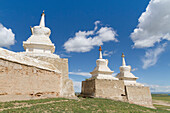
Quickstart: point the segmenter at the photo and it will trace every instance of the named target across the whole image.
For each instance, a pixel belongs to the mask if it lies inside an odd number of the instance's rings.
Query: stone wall
[[[149,87],[139,86],[134,86],[124,85],[124,82],[122,80],[118,80],[100,79],[91,79],[82,82],[82,88],[81,95],[79,96],[86,97],[102,98],[115,99],[113,100],[118,100],[135,104],[141,105],[147,107],[153,108],[152,101],[152,99]]]
[[[130,103],[136,104],[148,107],[153,107],[151,94],[150,91],[149,87],[137,86],[127,86],[129,85],[125,86],[128,100],[129,104]]]
[[[60,87],[62,90],[61,89],[60,94],[64,96],[65,97],[70,97],[75,96],[74,87],[73,89],[73,84],[72,80],[69,79],[68,74],[68,59],[64,58],[57,58],[53,57],[55,58],[48,56],[35,56],[29,55],[27,56],[32,57],[39,60],[47,62],[54,65],[61,73],[61,82]]]
[[[116,100],[123,100],[126,99],[122,96],[126,94],[125,93],[124,85],[123,81],[113,80],[107,80],[95,79],[96,85],[95,83],[96,92],[95,90],[96,94],[96,97],[109,98]]]
[[[123,81],[114,80],[100,79],[93,79],[91,80],[87,80],[82,82],[82,90],[81,94],[84,96],[94,97],[101,98],[108,98],[118,100],[126,100],[125,93],[124,85]]]
[[[95,95],[95,80],[85,80],[87,81],[82,81],[81,95],[82,93],[84,97],[94,97]]]
[[[0,59],[0,102],[2,97],[6,95],[26,95],[32,97],[40,97],[45,95],[49,96],[51,95],[55,97],[61,96],[60,91],[62,90],[60,85],[61,83],[61,74],[58,74],[52,71],[46,70],[31,66],[26,65],[2,59]],[[15,100],[14,98],[11,99]]]

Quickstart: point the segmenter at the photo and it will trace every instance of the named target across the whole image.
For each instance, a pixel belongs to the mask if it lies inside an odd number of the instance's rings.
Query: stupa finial
[[[99,49],[100,53],[99,55],[99,59],[102,59],[102,49],[100,45]]]
[[[42,15],[41,13],[41,18],[40,25],[38,26],[45,27],[45,16],[44,9]]]
[[[44,11],[45,13],[44,9],[43,12],[41,16],[44,14],[45,15]]]
[[[123,52],[121,57],[124,58],[125,56]]]
[[[125,57],[124,59],[125,56],[123,52],[121,58],[122,56],[122,66],[126,66]]]
[[[99,51],[102,51],[101,45],[99,48]]]

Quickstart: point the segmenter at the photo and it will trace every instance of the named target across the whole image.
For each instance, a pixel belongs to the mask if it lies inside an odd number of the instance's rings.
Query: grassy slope
[[[82,113],[101,112],[107,112],[126,113],[144,113],[142,112],[151,113],[157,113],[155,112],[164,113],[168,112],[169,111],[158,109],[156,110],[139,106],[138,105],[134,105],[127,103],[116,101],[105,99],[101,99],[95,98],[97,99],[91,98],[87,98],[85,99],[81,98],[78,100],[72,100],[60,98],[54,98],[50,99],[33,100],[23,101],[18,101],[10,102],[0,103],[0,110],[5,109],[1,112],[7,113],[6,112],[46,112],[75,112]],[[14,108],[21,106],[22,106],[22,108]]]

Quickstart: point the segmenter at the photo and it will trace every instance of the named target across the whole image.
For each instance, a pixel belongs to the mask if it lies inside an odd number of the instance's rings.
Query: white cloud
[[[63,58],[67,57],[71,57],[71,55],[61,54],[60,53],[60,57]]]
[[[69,72],[70,75],[78,75],[87,77],[91,77],[92,75],[88,72]],[[112,76],[116,76],[117,74],[118,73],[113,73]]]
[[[151,92],[165,92],[170,93],[170,86],[164,86],[156,85],[152,85],[144,83],[144,85],[150,87]]]
[[[15,35],[12,31],[11,29],[8,29],[1,24],[0,25],[0,47],[10,47],[10,45],[14,45],[15,41]]]
[[[158,46],[158,47],[154,49],[150,49],[146,51],[144,58],[142,59],[143,65],[143,69],[145,69],[156,64],[158,59],[158,56],[164,51],[167,44],[165,42],[162,46]]]
[[[111,57],[111,56],[113,53],[113,51],[104,51],[103,54],[103,56],[107,56]]]
[[[131,39],[132,39],[134,43],[134,47],[138,48],[153,47],[156,42],[158,42],[158,43],[163,40],[170,40],[170,4],[170,0],[151,0],[148,6],[147,7],[145,12],[143,13],[142,14],[139,19],[139,23],[136,29],[135,28],[133,33],[131,33]]]
[[[119,73],[113,73],[112,76],[114,77]]]
[[[133,68],[131,71],[133,72],[134,71],[138,70],[138,68]]]
[[[79,31],[75,33],[75,37],[71,38],[66,42],[65,41],[64,48],[65,48],[67,52],[87,52],[91,50],[94,46],[98,46],[103,45],[103,42],[113,41],[118,42],[118,40],[114,37],[117,36],[116,32],[110,27],[101,27],[98,31],[98,26],[97,26],[100,22],[101,21],[97,21],[95,22],[95,26],[94,30],[88,31]]]
[[[82,69],[78,69],[78,72],[82,71],[80,70]]]
[[[73,83],[75,92],[81,92],[81,90],[82,82],[80,81],[74,81],[73,79]]]
[[[91,77],[91,74],[88,72],[69,72],[69,74],[74,75],[79,75],[87,77]]]
[[[94,25],[95,24],[94,32],[95,31],[99,28],[98,27],[97,25],[101,22],[99,21],[95,21]]]

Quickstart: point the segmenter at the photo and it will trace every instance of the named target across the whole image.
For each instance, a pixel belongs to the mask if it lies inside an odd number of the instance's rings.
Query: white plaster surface
[[[61,73],[58,69],[51,64],[46,62],[41,61],[30,57],[25,56],[21,54],[17,53],[1,48],[0,49],[0,58],[3,59],[15,62],[22,64],[33,66],[43,69],[53,71],[59,73]]]
[[[122,66],[120,66],[119,70],[120,68],[120,73],[117,74],[116,78],[120,79],[118,80],[123,80],[125,85],[130,85],[143,86],[142,84],[136,82],[136,81],[138,78],[139,77],[135,77],[131,72],[131,66],[126,66],[125,57],[124,59],[124,54],[122,54]]]
[[[90,79],[107,79],[118,80],[118,79],[112,76],[112,73],[115,71],[111,71],[109,67],[108,66],[108,60],[106,59],[102,59],[102,53],[99,49],[100,53],[99,54],[99,59],[96,60],[96,65],[95,69],[91,72],[89,73],[93,75],[92,76]]]
[[[31,28],[32,34],[28,39],[27,41],[23,41],[23,46],[27,53],[28,52],[43,53],[54,53],[55,49],[55,47],[53,43],[51,41],[49,37],[50,37],[51,31],[49,28],[45,27],[45,16],[44,11],[41,17],[40,25],[38,26],[33,26],[35,27]]]

